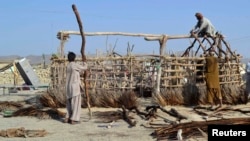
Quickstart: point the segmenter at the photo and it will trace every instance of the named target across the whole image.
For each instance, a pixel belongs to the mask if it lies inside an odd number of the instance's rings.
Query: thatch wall
[[[99,93],[97,91],[116,92],[123,92],[131,90],[137,92],[138,96],[147,96],[147,92],[151,94],[156,86],[157,69],[162,68],[162,72],[160,84],[161,94],[167,105],[186,104],[206,104],[206,88],[204,74],[204,62],[204,57],[178,57],[150,55],[135,56],[129,55],[131,56],[101,57],[88,57],[87,61],[88,67],[88,76],[87,80],[88,84],[88,88],[91,94]],[[231,63],[219,63],[220,71],[220,82],[223,95],[236,95],[240,94],[238,88],[242,82],[241,76],[239,72],[240,63],[232,60]],[[65,82],[66,74],[65,69],[68,62],[64,59],[54,59],[51,68],[51,89],[56,96],[60,101],[64,101],[65,97]],[[229,99],[225,97],[226,102],[237,104],[238,100]],[[159,57],[162,61],[162,65],[159,64]],[[223,62],[224,58],[221,58],[221,62]],[[80,57],[77,61],[81,62]],[[228,64],[230,68],[229,70]]]

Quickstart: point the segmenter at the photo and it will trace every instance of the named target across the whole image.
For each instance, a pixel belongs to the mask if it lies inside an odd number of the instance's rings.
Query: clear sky
[[[58,31],[63,30],[70,30],[79,31],[78,25],[72,8],[72,4],[76,5],[82,21],[85,32],[119,32],[138,33],[157,34],[180,35],[187,35],[196,23],[195,13],[200,12],[211,21],[218,31],[225,35],[230,45],[232,50],[242,55],[246,58],[250,58],[250,1],[248,0],[157,0],[1,0],[0,9],[0,32],[1,36],[0,41],[0,56],[15,55],[23,56],[48,54],[57,53],[60,42],[56,37]],[[146,41],[141,37],[109,36],[97,36],[99,37],[88,36],[86,39],[86,53],[95,53],[97,50],[101,52],[106,52],[106,48],[113,48],[115,45],[115,51],[122,54],[126,53],[128,44],[131,46],[134,45],[133,53],[150,53],[154,52],[158,54],[159,50],[159,43]],[[65,45],[65,52],[72,51],[80,54],[81,40],[80,36],[72,35],[69,40]],[[167,43],[167,50],[172,52],[184,50],[190,45],[189,39],[185,39],[185,42],[182,41],[172,40]]]

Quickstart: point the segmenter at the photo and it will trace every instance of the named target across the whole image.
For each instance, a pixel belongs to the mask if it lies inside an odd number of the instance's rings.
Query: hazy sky
[[[191,29],[197,22],[194,16],[195,12],[200,12],[211,21],[219,32],[226,36],[226,41],[228,41],[232,50],[248,58],[250,57],[250,2],[249,0],[157,0],[67,0],[1,0],[0,9],[0,32],[1,36],[0,41],[0,56],[13,55],[27,56],[28,55],[37,55],[57,53],[57,50],[60,45],[60,41],[56,38],[57,32],[61,30],[70,30],[79,31],[77,21],[71,6],[75,4],[79,12],[85,32],[119,32],[138,33],[157,34],[180,35],[187,35]],[[106,48],[113,48],[115,45],[115,51],[122,54],[126,53],[128,45],[134,45],[133,53],[159,53],[159,43],[146,41],[141,37],[109,36],[88,36],[86,39],[86,53],[95,53],[97,50],[101,52],[106,52]],[[184,50],[190,45],[189,39],[182,39],[185,41],[172,40],[168,41],[166,50],[172,52]],[[80,54],[81,40],[80,36],[73,35],[65,45],[65,52],[72,51]]]

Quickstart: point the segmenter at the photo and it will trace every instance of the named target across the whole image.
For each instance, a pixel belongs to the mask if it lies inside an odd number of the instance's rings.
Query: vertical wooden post
[[[165,35],[163,35],[160,39],[159,41],[160,45],[160,57],[159,66],[157,72],[156,88],[155,92],[156,94],[160,94],[160,88],[161,80],[161,76],[162,70],[161,65],[163,61],[162,60],[162,56],[164,56],[165,49],[167,40],[167,36]]]
[[[64,36],[62,32],[61,34],[60,45],[60,57],[63,58],[64,58],[64,45],[66,40],[64,40]]]

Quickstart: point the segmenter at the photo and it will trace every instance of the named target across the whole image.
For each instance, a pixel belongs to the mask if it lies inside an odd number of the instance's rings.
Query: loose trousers
[[[78,96],[75,96],[71,98],[67,99],[66,103],[66,107],[67,111],[65,119],[66,118],[67,118],[74,121],[80,121],[81,109],[81,95],[76,95]]]

